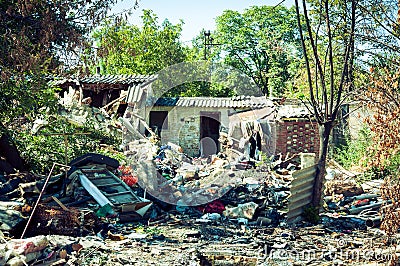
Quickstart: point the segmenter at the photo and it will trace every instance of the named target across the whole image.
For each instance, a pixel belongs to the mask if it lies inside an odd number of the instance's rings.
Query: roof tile
[[[218,98],[206,97],[190,97],[160,98],[156,101],[155,106],[159,106],[192,107],[221,108],[221,107],[230,108],[261,108],[270,106],[274,106],[272,102],[264,97],[237,96],[236,96],[231,98],[223,97]]]

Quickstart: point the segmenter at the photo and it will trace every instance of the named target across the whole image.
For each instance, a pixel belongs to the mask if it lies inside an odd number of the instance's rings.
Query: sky
[[[171,23],[176,24],[182,19],[184,22],[181,39],[183,43],[190,43],[192,39],[200,33],[202,29],[214,31],[215,27],[215,23],[214,21],[217,16],[221,15],[224,10],[229,9],[241,12],[245,9],[254,6],[267,5],[274,6],[282,2],[282,0],[139,0],[139,7],[135,10],[132,9],[132,13],[129,19],[129,23],[140,25],[140,18],[143,9],[152,9],[158,17],[160,23],[166,19],[168,19]],[[122,0],[112,9],[112,13],[117,13],[132,8],[135,4],[135,0]],[[281,4],[287,7],[294,5],[294,0],[286,0]]]

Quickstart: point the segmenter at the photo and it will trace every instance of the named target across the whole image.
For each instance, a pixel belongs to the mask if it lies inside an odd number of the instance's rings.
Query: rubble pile
[[[367,231],[351,230],[336,231],[331,228],[319,225],[292,229],[282,227],[270,228],[262,228],[245,225],[237,226],[230,224],[223,226],[216,224],[207,225],[194,223],[190,224],[176,221],[175,223],[139,228],[128,224],[120,225],[115,225],[105,234],[106,238],[99,236],[90,236],[73,238],[65,236],[59,236],[51,235],[22,239],[5,240],[4,236],[0,238],[0,257],[1,265],[45,265],[98,265],[275,265],[385,265],[397,256],[400,250],[385,243],[385,235],[379,229],[371,229]]]
[[[106,111],[106,108],[97,108],[88,104],[86,104],[84,100],[81,104],[79,100],[74,98],[76,92],[70,88],[65,94],[64,97],[60,98],[59,99],[62,108],[60,108],[59,113],[62,116],[69,122],[76,125],[80,126],[84,126],[86,124],[92,124],[95,130],[100,130],[113,136],[119,136],[122,127],[120,122],[114,117],[115,113]],[[41,127],[48,124],[48,121],[39,119],[36,120],[32,129],[32,133],[36,133]]]
[[[334,169],[328,169],[327,181],[325,185],[324,198],[325,210],[321,215],[322,223],[329,225],[336,226],[337,228],[352,229],[356,228],[364,230],[370,227],[379,227],[383,218],[379,211],[381,207],[385,203],[382,199],[380,191],[381,181],[377,180],[370,181],[360,185],[355,182],[353,176],[349,176],[347,172],[343,172],[343,169],[336,170]]]
[[[276,171],[272,171],[265,163],[256,167],[256,161],[244,160],[239,160],[240,156],[234,161],[223,152],[206,158],[191,158],[184,154],[179,146],[171,143],[157,147],[157,141],[141,140],[136,140],[127,144],[126,154],[138,176],[138,184],[147,189],[146,193],[169,204],[177,205],[176,210],[182,213],[188,213],[199,214],[191,210],[198,206],[204,206],[201,211],[212,215],[209,217],[215,217],[219,214],[233,220],[256,222],[258,218],[263,219],[271,219],[265,216],[273,209],[277,214],[279,209],[280,213],[275,215],[273,224],[277,225],[284,217],[284,209],[287,205],[287,199],[289,195],[289,186],[292,179],[291,174],[296,168],[294,164],[287,165],[287,169],[279,167],[281,162],[276,164]],[[210,208],[215,202],[219,202],[219,208]]]
[[[69,236],[81,236],[90,234],[95,231],[95,227],[99,227],[99,220],[93,211],[89,209],[68,207],[70,208],[64,208],[56,206],[48,206],[40,203],[35,213],[26,234],[27,237],[32,236],[53,234]]]
[[[359,185],[357,174],[347,171],[334,161],[330,162],[327,171],[323,202],[321,210],[310,207],[316,170],[314,153],[290,154],[298,152],[297,148],[288,150],[283,154],[266,155],[275,152],[271,134],[275,129],[269,124],[265,109],[260,111],[264,117],[262,124],[253,114],[257,110],[238,112],[235,126],[239,131],[235,137],[221,127],[218,133],[220,150],[217,154],[189,157],[178,144],[170,142],[163,143],[145,121],[142,110],[148,107],[144,97],[150,95],[134,82],[129,85],[125,78],[100,80],[96,75],[95,80],[107,83],[121,84],[114,87],[122,91],[110,98],[110,91],[98,93],[83,93],[84,86],[78,89],[67,80],[60,102],[63,106],[59,112],[68,122],[80,126],[90,124],[112,136],[129,135],[122,141],[127,161],[122,162],[101,154],[89,153],[62,164],[55,163],[47,176],[37,176],[27,172],[18,153],[2,135],[0,145],[6,152],[0,150],[0,166],[4,173],[0,173],[0,265],[20,266],[25,265],[288,265],[377,265],[399,265],[400,248],[397,244],[398,233],[389,236],[379,229],[382,221],[381,207],[393,205],[393,197],[383,201],[380,190],[383,180],[373,180]],[[294,125],[285,124],[284,128],[293,130],[293,135],[280,138],[284,143],[299,147],[302,140],[296,137],[303,135],[308,146],[312,144],[306,128],[312,124]],[[30,131],[35,135],[50,122],[38,118]],[[264,146],[262,150],[260,132],[265,133]],[[56,164],[60,167],[56,175],[52,172]],[[87,91],[92,92],[94,87],[90,81]],[[191,118],[182,122],[193,122]]]

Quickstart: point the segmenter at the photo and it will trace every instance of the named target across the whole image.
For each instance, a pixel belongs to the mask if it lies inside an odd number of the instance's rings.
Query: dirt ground
[[[251,228],[247,226],[227,225],[194,225],[182,223],[165,225],[137,227],[124,226],[119,228],[120,234],[114,234],[111,239],[102,240],[94,238],[83,238],[83,248],[78,254],[72,255],[68,261],[68,265],[389,265],[398,261],[399,248],[396,248],[396,236],[388,241],[380,229],[369,229],[365,231],[356,231],[336,232],[320,225],[316,226],[289,229],[281,228]]]

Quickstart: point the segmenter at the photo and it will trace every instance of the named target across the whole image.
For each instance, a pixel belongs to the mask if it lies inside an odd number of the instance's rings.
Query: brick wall
[[[176,126],[179,126],[179,131],[177,134],[178,139],[177,144],[181,146],[188,155],[193,156],[198,156],[200,147],[199,145],[200,133],[200,116],[193,116],[188,119],[184,119],[184,120],[181,124],[176,124]]]
[[[285,156],[289,152],[291,155],[303,152],[304,153],[315,153],[318,157],[319,149],[319,141],[318,124],[315,122],[311,122],[308,120],[303,120],[298,119],[294,120],[283,120],[277,121],[276,130],[276,154],[281,153]]]

